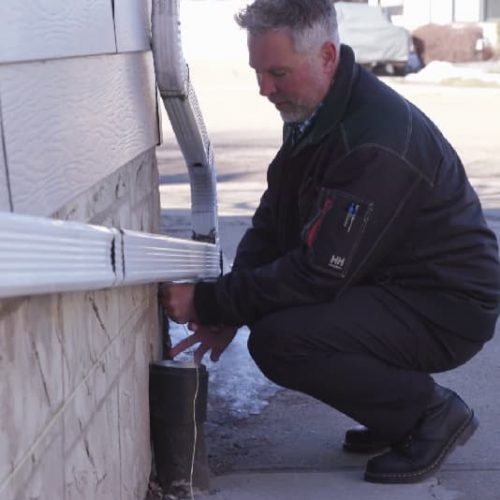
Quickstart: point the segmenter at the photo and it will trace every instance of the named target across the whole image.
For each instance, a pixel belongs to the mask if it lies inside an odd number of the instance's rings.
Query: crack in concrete
[[[92,306],[93,311],[101,328],[104,332],[106,335],[108,339],[112,339],[108,331],[100,314],[99,309],[93,297],[89,297],[89,300]]]
[[[460,492],[450,490],[444,487],[440,479],[435,477],[433,484],[432,482],[429,486],[429,492],[433,500],[457,500],[460,496]]]
[[[44,391],[49,407],[52,407],[52,405],[49,393],[48,388],[47,382],[42,368],[40,357],[38,350],[34,341],[32,341],[32,348],[35,355],[35,357],[40,373],[43,385]]]
[[[108,475],[109,474],[105,473],[99,478],[98,476],[96,485],[97,489],[104,481],[107,477]]]
[[[125,361],[124,366],[121,367],[109,384],[106,391],[95,404],[91,413],[87,421],[83,422],[79,419],[78,419],[80,430],[80,434],[74,438],[65,451],[66,456],[70,456],[80,441],[80,435],[87,433],[94,419],[109,400],[109,395],[119,387],[119,381],[134,358],[133,352]],[[85,380],[85,383],[89,389],[90,387]],[[93,371],[87,376],[89,377]],[[91,394],[89,390],[89,395]]]
[[[429,492],[432,498],[436,500],[440,500],[440,498],[437,493],[435,488],[440,486],[440,481],[438,477],[436,480],[436,483],[431,484],[429,487]]]
[[[96,467],[91,453],[89,443],[87,438],[84,438],[84,444],[86,452],[87,455],[90,462],[94,468]],[[80,427],[82,427],[81,423],[80,422]]]

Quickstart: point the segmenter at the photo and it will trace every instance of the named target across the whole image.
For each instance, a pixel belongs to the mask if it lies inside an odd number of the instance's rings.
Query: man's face
[[[261,95],[266,97],[276,106],[285,122],[299,122],[308,118],[322,101],[326,94],[330,85],[332,76],[332,66],[335,61],[336,53],[333,54],[333,62],[328,60],[322,49],[312,54],[300,54],[295,51],[292,40],[286,31],[278,30],[256,35],[250,33],[248,37],[249,63],[256,73]]]

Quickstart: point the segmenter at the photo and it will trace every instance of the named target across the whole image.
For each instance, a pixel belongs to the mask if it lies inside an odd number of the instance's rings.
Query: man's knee
[[[270,378],[268,374],[272,368],[276,363],[274,360],[279,342],[276,338],[279,334],[273,328],[268,326],[265,320],[261,320],[253,325],[251,329],[247,344],[249,352],[254,361],[264,374]]]
[[[352,378],[358,376],[352,372],[355,365],[352,361],[352,355],[333,350],[315,349],[307,345],[300,334],[295,335],[293,327],[287,329],[283,321],[276,321],[272,316],[253,324],[248,341],[248,349],[251,356],[262,373],[271,381],[283,387],[316,396],[327,392],[330,400],[344,399],[349,397]],[[322,375],[326,373],[330,375],[326,378]],[[331,384],[325,381],[332,380]]]
[[[304,350],[299,347],[293,339],[293,336],[279,320],[272,315],[259,321],[252,326],[250,335],[248,339],[248,349],[251,356],[259,368],[267,378],[280,385],[287,387],[290,375],[290,371],[298,366],[299,357],[304,357]]]

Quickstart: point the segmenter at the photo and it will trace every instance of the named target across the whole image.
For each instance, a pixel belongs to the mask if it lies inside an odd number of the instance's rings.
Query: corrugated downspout
[[[161,96],[188,169],[191,188],[191,200],[193,239],[199,241],[218,243],[218,227],[216,181],[213,153],[206,129],[194,90],[189,77],[189,69],[184,59],[180,37],[179,0],[153,0],[152,20],[153,50],[156,76]]]
[[[173,281],[193,281],[216,278],[220,273],[220,258],[218,246],[212,244],[185,240],[141,232],[96,226],[76,222],[55,220],[9,213],[0,213],[0,298],[72,291],[90,290],[147,283]]]

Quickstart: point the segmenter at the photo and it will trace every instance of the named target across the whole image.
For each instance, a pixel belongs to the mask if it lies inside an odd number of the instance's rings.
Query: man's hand
[[[234,338],[238,328],[231,326],[205,326],[190,322],[189,327],[194,333],[174,346],[170,351],[170,356],[173,358],[198,342],[200,344],[194,354],[194,360],[196,364],[200,364],[204,355],[211,349],[210,359],[214,362],[217,362],[224,351]]]
[[[194,298],[194,289],[195,285],[191,284],[166,284],[161,287],[162,303],[163,307],[165,308],[169,317],[174,321],[181,324],[197,320],[193,302]]]

